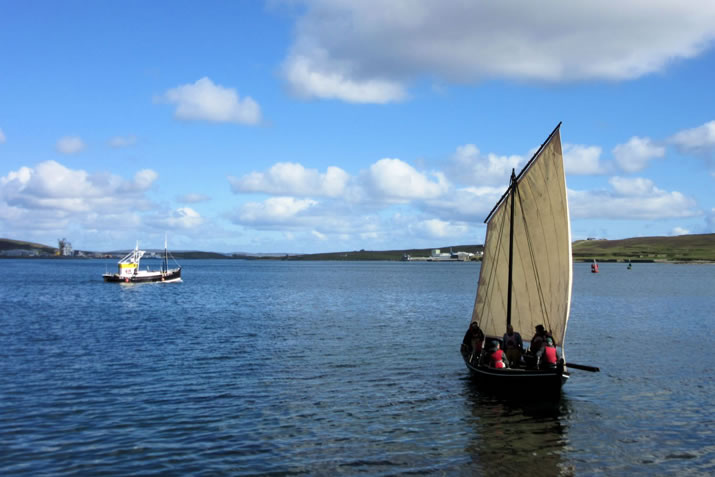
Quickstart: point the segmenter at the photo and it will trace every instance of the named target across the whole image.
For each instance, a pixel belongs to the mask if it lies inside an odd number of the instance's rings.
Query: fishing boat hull
[[[137,283],[160,282],[173,282],[181,280],[181,267],[169,270],[165,272],[161,271],[140,271],[129,277],[118,274],[104,274],[103,278],[105,282]]]
[[[552,397],[560,395],[561,388],[569,378],[569,374],[562,365],[554,369],[542,370],[537,369],[507,368],[497,369],[471,363],[463,352],[463,358],[473,380],[479,388],[497,394],[503,394],[513,397],[537,399],[543,397]]]

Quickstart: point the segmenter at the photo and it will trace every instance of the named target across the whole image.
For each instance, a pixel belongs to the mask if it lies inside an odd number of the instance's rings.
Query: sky
[[[573,240],[715,233],[715,3],[710,0],[621,0],[616,6],[600,0],[562,1],[344,0],[55,2],[0,0],[0,237],[57,245],[57,238],[67,238],[75,249],[98,251],[162,247],[167,235],[170,249],[260,253],[300,253],[421,248],[484,243],[485,217],[507,187],[512,168],[519,170],[560,121]]]

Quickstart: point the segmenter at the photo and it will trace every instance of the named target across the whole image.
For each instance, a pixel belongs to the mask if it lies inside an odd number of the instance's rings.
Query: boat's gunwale
[[[182,267],[177,267],[179,268],[169,270],[165,272],[159,271],[152,271],[147,274],[139,275],[135,275],[131,277],[124,277],[117,273],[113,274],[103,274],[102,276],[105,282],[141,283],[146,283],[161,282],[165,283],[178,281],[181,277],[181,273]]]

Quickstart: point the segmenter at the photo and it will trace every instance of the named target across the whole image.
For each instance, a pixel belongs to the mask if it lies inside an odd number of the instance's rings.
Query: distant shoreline
[[[640,237],[616,240],[590,239],[572,242],[572,256],[574,262],[589,262],[594,260],[605,263],[613,262],[650,263],[715,263],[715,234],[694,234],[687,235],[660,237]],[[483,252],[483,245],[451,245],[426,249],[409,249],[378,251],[367,250],[304,254],[254,254],[241,252],[225,253],[194,251],[172,251],[172,255],[178,259],[198,259],[320,261],[401,261],[405,256],[428,259],[435,250],[452,251],[456,254],[463,252],[477,256]],[[129,251],[96,252],[74,251],[72,257],[59,257],[57,248],[39,244],[9,239],[0,238],[0,258],[120,258]]]
[[[297,255],[284,257],[264,256],[259,257],[253,256],[195,257],[175,256],[176,259],[185,260],[232,260],[255,261],[310,261],[315,262],[319,261],[332,262],[375,262],[379,261],[388,262],[401,262],[405,260],[385,258],[313,258]],[[695,259],[691,260],[645,259],[623,259],[601,258],[596,257],[595,261],[602,264],[611,263],[625,264],[629,263],[636,264],[673,264],[700,265],[715,264],[715,260],[709,260]],[[45,260],[116,260],[117,257],[64,256],[4,256],[0,255],[0,259]],[[434,261],[422,260],[408,263],[480,263],[481,259],[465,261],[451,260]],[[591,263],[594,259],[573,258],[573,263]],[[142,260],[162,260],[154,257]]]

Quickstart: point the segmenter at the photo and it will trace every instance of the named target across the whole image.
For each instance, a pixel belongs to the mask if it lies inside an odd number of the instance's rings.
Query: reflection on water
[[[542,476],[573,475],[573,469],[563,461],[568,441],[567,432],[568,428],[569,400],[564,396],[558,401],[535,402],[498,398],[480,391],[470,378],[463,381],[465,402],[469,409],[474,431],[464,451],[471,456],[480,475],[491,476],[525,475]]]

